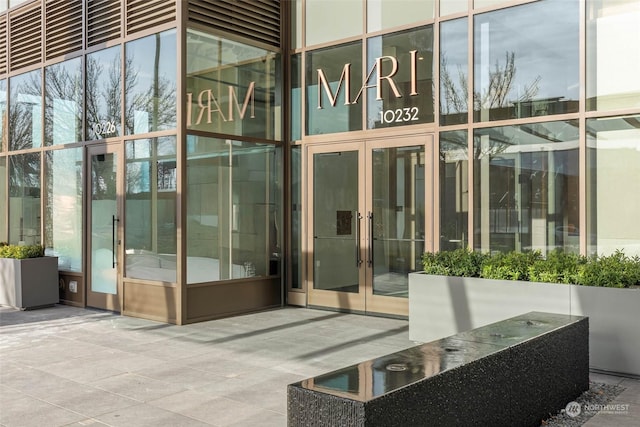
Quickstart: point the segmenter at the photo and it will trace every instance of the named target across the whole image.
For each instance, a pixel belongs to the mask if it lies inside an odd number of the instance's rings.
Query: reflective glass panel
[[[266,139],[281,139],[281,110],[280,59],[274,52],[222,38],[202,32],[190,29],[187,34],[187,100],[186,121],[189,129]]]
[[[440,16],[444,16],[450,14],[462,12],[466,12],[468,9],[468,0],[440,0]]]
[[[640,0],[589,0],[587,4],[587,88],[587,110],[594,111],[601,111],[626,108],[640,108],[640,80],[638,76],[640,69]]]
[[[82,94],[83,90],[82,77],[82,62],[80,57],[50,66],[45,69],[45,145],[53,145],[83,141],[82,128]]]
[[[369,225],[373,248],[372,262],[373,270],[373,294],[380,295],[408,298],[408,274],[422,269],[421,258],[425,251],[425,159],[424,146],[410,146],[373,149],[372,156],[372,171],[373,179],[372,190],[373,210]]]
[[[125,211],[126,215],[125,234],[125,264],[127,277],[170,282],[176,282],[177,251],[176,230],[176,182],[176,138],[172,136],[165,137],[127,141],[125,146],[126,170],[126,190]]]
[[[28,154],[9,156],[9,237],[8,242],[12,244],[41,244],[41,222],[40,165],[40,153],[30,153]]]
[[[358,216],[358,151],[353,151],[328,153],[318,153],[313,156],[313,264],[314,277],[313,282],[314,289],[328,290],[353,293],[359,293],[359,268],[358,241],[360,228]]]
[[[578,112],[579,81],[579,0],[545,0],[528,4],[476,15],[474,25],[474,117],[477,122]]]
[[[468,109],[468,21],[467,17],[441,23],[440,28],[440,125],[447,125],[467,123]]]
[[[306,46],[334,41],[353,36],[359,35],[363,33],[363,10],[364,2],[358,0],[354,1],[334,0],[306,0]]]
[[[281,158],[280,149],[272,145],[190,136],[187,141],[187,220],[187,284],[261,276],[274,276],[280,274],[281,222]]]
[[[301,55],[297,54],[291,57],[291,136],[291,140],[299,140],[302,136],[302,87],[302,74]]]
[[[0,152],[7,150],[7,120],[8,116],[7,107],[7,80],[0,80]]]
[[[629,256],[640,255],[640,196],[640,116],[629,116],[587,120],[587,248],[589,254],[609,255],[619,249]]]
[[[362,85],[362,44],[358,42],[320,50],[308,52],[306,64],[306,82],[307,86],[306,95],[306,131],[308,135],[324,134],[362,129],[362,98],[359,103],[352,104]]]
[[[293,146],[291,149],[291,241],[291,288],[302,289],[302,265],[303,261],[302,252],[302,236],[301,232],[302,222],[302,213],[301,209],[302,203],[301,178],[302,170],[301,146]]]
[[[467,130],[440,132],[439,165],[440,191],[440,250],[451,250],[468,247],[468,214],[469,210],[468,159],[468,151]]]
[[[41,70],[39,69],[10,78],[9,110],[8,125],[10,150],[19,150],[40,147],[42,146],[42,93]]]
[[[371,38],[367,42],[367,79],[362,86],[370,87],[367,91],[368,129],[401,126],[434,121],[433,66],[433,26],[427,27]],[[357,93],[354,102],[358,102],[364,88]]]
[[[59,270],[82,272],[83,251],[82,242],[83,221],[82,206],[83,192],[82,188],[83,148],[72,148],[61,150],[54,150],[46,152],[46,178],[45,182],[47,195],[45,210],[45,225],[44,229],[45,237],[45,251],[46,255],[58,257]]]
[[[484,251],[516,251],[539,250],[544,254],[557,247],[569,252],[579,252],[579,205],[578,120],[477,129],[474,134],[474,249]]]
[[[121,49],[119,45],[87,55],[86,60],[86,86],[85,90],[86,104],[86,129],[87,139],[92,140],[107,138],[121,135],[122,86],[121,69]]]
[[[410,0],[367,0],[367,31],[372,32],[394,27],[408,24],[419,21],[429,20],[434,18],[434,8],[435,0],[424,0],[420,1]]]
[[[126,55],[125,73],[126,129],[126,134],[137,134],[176,128],[176,88],[177,74],[176,45],[176,30],[170,30],[127,43],[125,47]]]
[[[0,157],[0,200],[7,201],[7,191],[6,193],[7,185],[7,157]],[[3,204],[0,208],[0,242],[7,242],[7,204],[3,202]]]

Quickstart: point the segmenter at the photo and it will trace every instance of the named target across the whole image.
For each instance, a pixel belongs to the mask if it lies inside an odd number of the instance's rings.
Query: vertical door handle
[[[116,223],[120,221],[119,220],[115,215],[112,215],[112,268],[115,268],[117,263],[116,250]]]
[[[359,268],[363,261],[361,257],[360,250],[360,221],[362,217],[359,212],[356,212],[356,242],[355,246],[356,254],[356,267]]]
[[[368,266],[371,267],[373,266],[374,257],[373,252],[374,246],[373,242],[374,238],[373,221],[373,214],[372,212],[368,212],[367,216],[368,220],[369,241],[368,254]]]

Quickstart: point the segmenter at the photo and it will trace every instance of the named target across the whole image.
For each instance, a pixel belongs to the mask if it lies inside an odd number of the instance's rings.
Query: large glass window
[[[433,26],[429,26],[372,38],[367,40],[367,80],[363,83],[367,88],[367,120],[369,129],[433,122],[434,118],[433,74]],[[355,101],[357,101],[362,91],[358,90]]]
[[[409,24],[413,22],[422,21],[433,19],[434,15],[434,0],[424,0],[420,1],[410,0],[367,0],[367,31],[372,32],[403,25]]]
[[[209,282],[255,276],[267,276],[279,274],[281,240],[281,184],[280,180],[281,170],[280,150],[273,145],[260,144],[228,140],[189,136],[187,146],[187,283]]]
[[[176,48],[176,30],[170,30],[127,43],[125,47],[126,54],[125,69],[125,95],[126,103],[125,120],[126,134],[137,134],[172,129],[176,129],[176,91],[177,71]]]
[[[45,237],[44,242],[47,256],[58,256],[59,269],[78,272],[82,270],[82,237],[83,225],[82,205],[83,193],[82,189],[83,149],[79,147],[68,149],[48,151],[45,155],[46,163],[46,177],[45,186],[46,190],[45,225],[44,229]]]
[[[640,80],[638,76],[640,65],[640,0],[589,0],[587,4],[587,88],[587,109],[602,111],[607,110],[640,107]]]
[[[86,58],[86,127],[87,139],[92,140],[107,138],[121,135],[122,82],[121,71],[121,49],[119,45],[90,54]]]
[[[7,242],[7,207],[6,201],[8,200],[6,191],[7,187],[7,157],[0,157],[0,200],[5,201],[0,208],[0,242]]]
[[[579,91],[579,4],[577,0],[545,0],[474,16],[474,101],[475,121],[490,121],[577,112]]]
[[[326,0],[306,0],[306,17],[305,21],[306,27],[306,45],[308,46],[316,44],[325,43],[345,38],[359,35],[363,33],[363,6],[364,2],[360,1]],[[327,30],[330,25],[330,31]]]
[[[450,250],[467,247],[468,239],[469,184],[468,175],[468,153],[467,130],[440,133],[439,156],[440,202],[440,250]]]
[[[302,165],[302,154],[301,146],[293,146],[291,149],[291,241],[291,275],[290,282],[292,288],[302,289],[302,266],[303,262],[302,249],[302,236],[301,232],[302,222],[302,191],[301,187]]]
[[[290,113],[291,121],[291,140],[300,140],[302,136],[302,74],[301,55],[297,54],[291,56],[291,115]]]
[[[640,115],[620,117],[587,120],[587,245],[588,252],[593,254],[608,255],[619,249],[624,251],[627,255],[640,255],[640,228],[638,220],[640,216],[640,146]]]
[[[362,86],[362,42],[356,42],[329,48],[308,52],[306,64],[306,133],[311,135],[358,130],[362,130],[362,96],[355,104],[356,96]]]
[[[0,80],[0,152],[7,150],[7,93],[6,80]]]
[[[40,153],[31,153],[27,154],[9,156],[9,243],[16,244],[41,244],[41,206],[40,183]]]
[[[125,207],[126,217],[125,230],[126,262],[126,277],[136,278],[169,282],[176,282],[176,252],[177,248],[176,195],[176,138],[172,136],[165,137],[127,141],[125,146],[126,156],[126,194]]]
[[[440,125],[449,125],[467,123],[468,101],[468,18],[462,18],[441,23],[440,28]]]
[[[539,250],[544,254],[555,247],[574,252],[579,252],[579,205],[578,120],[479,129],[474,132],[474,248],[482,251]]]
[[[20,150],[41,147],[42,143],[42,93],[41,70],[38,69],[27,73],[12,77],[9,84],[10,88],[10,96],[8,125],[9,131],[9,142],[10,150]]]
[[[241,136],[248,136],[265,139],[281,139],[281,93],[279,56],[268,50],[232,41],[190,29],[187,34],[187,108],[186,112],[187,128],[192,129]]]
[[[82,62],[80,57],[50,66],[45,69],[45,145],[53,145],[83,141],[82,128],[82,93],[83,89],[82,80]]]

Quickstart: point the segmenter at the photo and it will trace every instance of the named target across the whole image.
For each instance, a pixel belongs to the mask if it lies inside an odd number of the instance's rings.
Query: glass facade
[[[444,22],[440,26],[440,126],[467,123],[468,103],[468,18],[462,18]]]
[[[0,157],[0,200],[7,201],[7,157]],[[7,233],[7,212],[8,204],[4,202],[0,208],[0,242],[8,242]]]
[[[82,125],[83,107],[82,61],[80,57],[57,64],[45,68],[45,145],[55,145],[83,141]]]
[[[29,153],[9,156],[9,234],[8,243],[15,244],[39,244],[41,240],[41,205],[40,176],[41,172],[40,161],[40,153]]]
[[[81,147],[47,151],[46,154],[45,175],[46,199],[44,230],[44,239],[45,253],[50,256],[58,256],[59,270],[82,272],[83,252],[82,238],[83,222],[83,151]]]
[[[469,185],[468,132],[464,130],[440,133],[439,144],[439,169],[440,219],[440,250],[451,250],[467,247],[469,239],[468,226],[469,200]]]
[[[125,120],[126,135],[137,134],[176,128],[176,87],[177,75],[176,50],[177,46],[175,30],[170,30],[127,43],[125,47],[126,56],[125,63],[125,97],[126,101]]]
[[[122,115],[121,110],[122,106],[121,47],[116,46],[86,55],[86,98],[85,102],[86,116],[86,132],[88,140],[95,140],[118,136],[122,135]]]
[[[187,243],[187,284],[200,283],[260,276],[264,277],[279,274],[281,250],[280,206],[281,188],[280,180],[281,162],[280,150],[272,145],[203,137],[189,136],[187,143],[187,199],[186,203],[187,217],[186,239]]]
[[[41,71],[39,69],[10,78],[9,109],[8,126],[9,150],[19,150],[42,147],[42,90]]]
[[[640,144],[640,115],[631,116],[595,119],[587,119],[587,247],[590,254],[609,254],[621,249],[628,255],[640,255],[640,230],[637,219],[640,214]]]
[[[0,152],[7,151],[7,120],[8,116],[7,107],[7,81],[3,79],[0,79]]]

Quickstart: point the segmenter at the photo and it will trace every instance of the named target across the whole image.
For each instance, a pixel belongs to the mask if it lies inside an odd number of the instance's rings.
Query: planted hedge
[[[0,242],[0,258],[6,258],[21,259],[43,257],[44,255],[44,247],[38,244],[34,245],[10,245],[4,242]]]
[[[588,257],[570,253],[566,253],[559,249],[549,252],[545,258],[540,251],[511,252],[490,254],[477,252],[466,249],[458,249],[453,251],[445,251],[434,253],[425,253],[422,258],[424,271],[429,274],[508,280],[515,280],[539,282],[573,284],[592,286],[626,288],[640,285],[640,256],[629,257],[619,250],[610,255]]]

